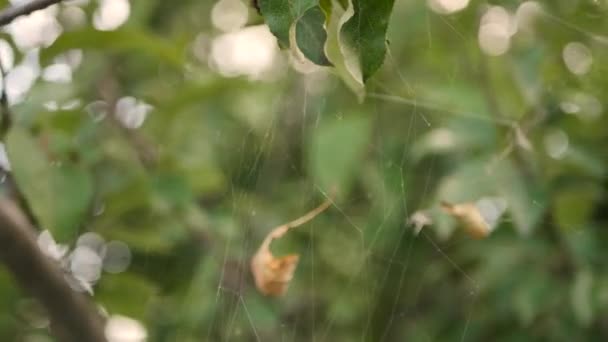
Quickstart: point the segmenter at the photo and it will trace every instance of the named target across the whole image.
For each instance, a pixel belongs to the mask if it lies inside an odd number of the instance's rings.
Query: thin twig
[[[316,208],[312,210],[304,215],[296,219],[285,224],[279,226],[275,228],[270,232],[261,245],[260,249],[264,248],[268,248],[272,241],[281,237],[288,231],[293,228],[296,228],[310,221],[324,211],[334,203],[331,197],[324,202]]]
[[[34,0],[18,5],[9,7],[0,12],[0,27],[8,24],[18,17],[29,14],[38,10],[44,9],[54,4],[61,2],[63,0]]]
[[[103,320],[95,308],[83,294],[73,291],[66,280],[60,267],[44,254],[38,246],[35,238],[34,229],[18,206],[12,201],[5,198],[0,198],[0,258],[10,271],[19,284],[43,304],[49,315],[51,322],[51,329],[59,341],[79,341],[102,342],[106,341],[103,330]]]

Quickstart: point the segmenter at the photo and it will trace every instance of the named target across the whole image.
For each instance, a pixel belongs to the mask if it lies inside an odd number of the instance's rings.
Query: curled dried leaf
[[[454,204],[449,203],[445,201],[441,203],[441,207],[445,212],[454,217],[461,223],[467,234],[474,238],[479,239],[486,238],[491,232],[492,228],[486,220],[475,203],[469,202]]]
[[[314,218],[325,210],[332,204],[332,200],[328,198],[323,204],[297,219],[286,224],[274,228],[266,237],[258,250],[252,258],[250,267],[253,274],[256,286],[262,294],[272,296],[280,296],[285,293],[294,274],[299,260],[299,255],[295,254],[290,254],[285,256],[277,257],[273,255],[270,249],[270,245],[273,240],[280,238],[287,233],[290,229],[303,225]]]

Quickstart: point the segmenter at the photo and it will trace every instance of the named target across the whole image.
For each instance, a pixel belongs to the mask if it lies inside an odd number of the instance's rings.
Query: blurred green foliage
[[[608,247],[608,148],[608,36],[608,2],[587,0],[541,1],[542,10],[529,25],[513,35],[509,52],[495,58],[481,52],[478,42],[480,18],[489,5],[501,5],[514,14],[521,1],[471,1],[466,9],[451,15],[436,14],[422,1],[396,1],[388,31],[388,49],[384,65],[367,83],[365,100],[360,101],[342,65],[302,74],[286,63],[289,52],[283,52],[280,73],[269,80],[256,81],[243,77],[227,78],[192,52],[197,36],[211,41],[222,34],[209,20],[215,1],[132,1],[129,22],[112,32],[95,31],[90,25],[63,33],[54,44],[39,51],[42,67],[69,49],[84,49],[83,61],[68,85],[38,80],[24,101],[13,106],[16,122],[6,141],[15,180],[28,200],[41,229],[49,229],[58,241],[72,246],[81,233],[93,231],[110,240],[126,241],[134,256],[126,273],[103,274],[91,298],[109,313],[125,315],[143,321],[151,341],[535,341],[598,341],[608,339],[608,261],[604,254]],[[300,216],[322,201],[334,185],[340,187],[334,208],[273,244],[276,254],[299,253],[302,259],[285,298],[265,298],[254,288],[248,261],[271,228]],[[440,201],[465,202],[493,196],[506,200],[507,210],[489,239],[473,240],[462,233],[455,220],[438,210]],[[31,341],[29,335],[44,336],[47,329],[36,329],[21,308],[26,298],[2,268],[0,272],[0,340]],[[113,102],[123,96],[133,96],[154,106],[140,129],[125,129],[113,116]],[[563,60],[564,45],[574,41],[585,43],[594,59],[590,71],[584,75],[571,74]],[[595,99],[593,109],[580,102],[578,115],[566,113],[562,104],[580,92]],[[417,210],[426,210],[434,222],[416,236],[408,219]],[[102,117],[87,114],[87,104],[100,100],[112,103]],[[47,102],[65,103],[72,98],[81,100],[75,109],[48,110]],[[329,28],[327,56],[334,61],[337,27]],[[552,152],[555,133],[567,139],[564,151]],[[259,25],[263,19],[250,7],[248,25]],[[84,7],[89,17],[97,4],[92,2]]]

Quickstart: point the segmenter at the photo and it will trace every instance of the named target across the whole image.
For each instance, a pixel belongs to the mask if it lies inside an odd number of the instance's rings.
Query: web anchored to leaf
[[[283,237],[290,229],[298,227],[310,221],[329,207],[333,202],[329,197],[324,203],[301,217],[295,220],[275,228],[268,234],[255,254],[251,261],[251,269],[255,279],[256,286],[263,294],[273,296],[279,296],[285,293],[296,269],[299,259],[299,254],[290,254],[285,256],[279,257],[274,256],[269,248],[273,240]]]

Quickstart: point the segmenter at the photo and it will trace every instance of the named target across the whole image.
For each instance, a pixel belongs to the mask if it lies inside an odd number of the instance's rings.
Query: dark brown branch
[[[64,276],[64,272],[55,261],[48,258],[40,249],[36,241],[35,230],[24,213],[13,201],[6,198],[0,198],[0,258],[7,267],[20,286],[41,302],[49,314],[52,331],[59,341],[74,342],[80,341],[105,342],[104,329],[104,321],[96,309],[85,296],[72,290]],[[0,27],[8,24],[18,17],[43,9],[58,3],[63,0],[33,0],[24,4],[10,7],[0,12]],[[11,115],[5,90],[4,86],[0,97],[0,106],[1,114],[0,131],[2,139],[11,126]],[[0,71],[4,77],[5,72],[0,63]],[[21,197],[17,190],[17,198]]]
[[[102,342],[106,341],[103,331],[103,320],[95,308],[84,295],[73,291],[64,277],[64,273],[56,263],[44,254],[38,246],[34,232],[35,231],[22,212],[14,202],[6,198],[0,198],[0,257],[22,288],[26,290],[43,304],[51,318],[51,328],[59,341],[73,341]]]
[[[0,27],[8,24],[18,17],[24,15],[26,15],[38,10],[44,9],[54,4],[61,2],[63,0],[32,0],[20,5],[12,6],[7,8],[0,13]]]

